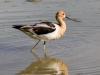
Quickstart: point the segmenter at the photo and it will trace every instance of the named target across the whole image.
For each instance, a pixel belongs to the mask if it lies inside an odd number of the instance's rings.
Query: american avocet
[[[44,44],[43,49],[45,57],[46,57],[46,53],[45,46],[47,40],[54,40],[59,39],[62,35],[63,37],[64,32],[65,34],[66,29],[66,25],[64,21],[63,22],[63,18],[67,18],[71,20],[76,21],[76,20],[71,19],[65,15],[66,14],[62,11],[58,11],[56,14],[56,17],[55,17],[58,23],[58,24],[53,23],[49,22],[44,22],[38,23],[31,25],[13,25],[13,28],[21,30],[23,32],[32,38],[35,39],[39,40],[34,47],[30,50],[32,54],[34,54],[36,56],[34,53],[34,50],[36,46],[41,42],[39,41],[44,41]]]

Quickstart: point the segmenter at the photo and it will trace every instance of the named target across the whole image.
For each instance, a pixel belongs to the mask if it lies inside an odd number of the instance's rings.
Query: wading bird
[[[63,20],[63,18],[67,18],[74,21],[79,22],[79,21],[74,20],[65,15],[66,14],[62,11],[58,11],[55,16],[56,20],[57,20],[58,24],[50,22],[44,22],[38,23],[31,25],[13,25],[13,28],[17,29],[21,31],[29,36],[34,39],[39,40],[34,47],[30,50],[31,52],[31,53],[35,55],[35,57],[37,57],[36,54],[34,54],[34,50],[36,47],[40,42],[40,41],[44,41],[43,50],[45,58],[46,56],[46,48],[45,47],[46,41],[50,40],[54,40],[59,39],[62,35],[63,37],[64,32],[65,34],[66,28],[66,24]]]

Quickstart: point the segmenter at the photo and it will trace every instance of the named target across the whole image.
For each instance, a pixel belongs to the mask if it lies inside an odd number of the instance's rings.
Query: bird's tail
[[[12,28],[19,29],[24,26],[26,25],[12,25]]]

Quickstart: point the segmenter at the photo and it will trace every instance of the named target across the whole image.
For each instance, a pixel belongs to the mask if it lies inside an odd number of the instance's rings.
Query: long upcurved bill
[[[68,19],[76,22],[80,22],[82,21],[78,21],[74,19],[72,19],[67,16],[65,17]]]

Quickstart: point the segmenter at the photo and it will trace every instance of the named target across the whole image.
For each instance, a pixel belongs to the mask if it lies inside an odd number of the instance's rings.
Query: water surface
[[[98,0],[54,0],[43,0],[39,2],[27,2],[24,0],[12,0],[9,2],[4,2],[4,0],[0,0],[0,75],[14,75],[24,69],[30,64],[34,61],[38,60],[31,54],[29,50],[34,46],[37,41],[28,37],[28,36],[17,30],[13,29],[12,30],[12,25],[15,24],[33,24],[39,22],[42,20],[54,22],[56,22],[55,18],[55,14],[58,10],[62,10],[65,11],[68,16],[72,18],[81,18],[79,19],[83,22],[78,22],[66,21],[67,27],[67,31],[64,36],[60,39],[55,41],[51,41],[47,42],[47,47],[46,45],[47,50],[47,54],[48,56],[52,56],[54,58],[58,58],[65,62],[67,64],[69,71],[69,75],[100,75],[100,49],[100,20],[100,1]],[[38,46],[35,51],[42,59],[43,57],[42,49],[43,43],[43,42],[41,42],[39,46]]]

